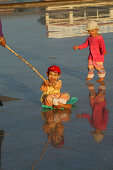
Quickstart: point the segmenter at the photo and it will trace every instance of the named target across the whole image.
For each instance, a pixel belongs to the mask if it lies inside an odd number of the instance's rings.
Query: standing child
[[[106,73],[103,65],[104,61],[104,56],[107,52],[106,53],[105,45],[102,35],[98,34],[97,32],[99,29],[97,23],[95,21],[92,21],[88,22],[86,29],[90,35],[86,40],[84,44],[83,44],[76,46],[73,47],[74,50],[78,49],[82,50],[80,49],[87,48],[89,45],[89,50],[90,52],[88,58],[88,74],[86,80],[87,81],[91,80],[92,78],[93,80],[94,74],[94,70],[96,69],[98,73],[99,79],[98,78],[97,82],[100,82],[104,80],[105,78],[105,73]]]
[[[60,93],[60,91],[62,84],[61,80],[59,80],[61,72],[59,67],[55,65],[49,67],[46,73],[47,73],[48,80],[47,80],[43,82],[41,87],[40,88],[40,89],[43,93],[41,97],[41,100],[42,104],[49,106],[52,106],[59,109],[61,108],[65,108],[69,109],[73,106],[70,104],[66,104],[70,97],[71,96],[67,93]]]

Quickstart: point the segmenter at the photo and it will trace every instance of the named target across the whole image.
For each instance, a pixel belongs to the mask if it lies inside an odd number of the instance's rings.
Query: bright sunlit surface
[[[112,97],[113,93],[113,75],[112,77],[113,69],[113,55],[113,2],[104,2],[99,4],[95,3],[83,3],[54,6],[51,5],[43,8],[38,8],[14,9],[12,8],[6,11],[1,12],[1,17],[4,36],[7,42],[7,45],[33,66],[47,80],[46,72],[49,65],[58,65],[61,70],[61,79],[63,83],[61,92],[67,92],[72,96],[78,97],[78,101],[73,106],[71,110],[43,110],[40,100],[42,93],[40,87],[43,81],[33,70],[9,50],[0,46],[0,102],[0,151],[1,149],[0,165],[2,170],[76,170],[112,170],[113,166],[113,114],[113,101]],[[85,29],[86,25],[89,20],[95,20],[99,25],[99,32],[103,37],[106,45],[107,55],[105,55],[105,60],[104,65],[106,72],[106,76],[104,82],[101,84],[97,83],[98,76],[96,70],[94,79],[90,81],[90,84],[86,85],[87,67],[89,49],[78,50],[74,51],[72,46],[84,43],[88,35]]]

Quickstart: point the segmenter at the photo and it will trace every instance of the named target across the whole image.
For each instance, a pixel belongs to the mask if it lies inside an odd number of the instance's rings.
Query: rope
[[[15,52],[7,45],[5,45],[7,48],[19,58],[32,68],[44,81],[46,81],[42,75],[30,64],[24,59]]]

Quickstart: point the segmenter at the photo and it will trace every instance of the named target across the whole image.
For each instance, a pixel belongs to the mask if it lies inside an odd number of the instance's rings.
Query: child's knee
[[[64,95],[67,101],[68,99],[69,101],[70,97],[69,93],[64,93]]]
[[[47,95],[45,99],[45,104],[48,106],[52,106],[53,104],[52,103],[52,99],[50,95]]]

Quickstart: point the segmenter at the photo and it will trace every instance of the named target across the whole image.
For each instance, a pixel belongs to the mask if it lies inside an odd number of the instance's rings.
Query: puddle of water
[[[33,8],[25,8],[27,9],[21,8],[16,8],[3,9],[5,10],[1,9],[1,14],[3,14],[3,12],[9,15],[12,14],[17,15],[22,14],[20,15],[35,14],[39,14],[40,16],[39,22],[42,24],[46,25],[47,33],[48,38],[66,38],[80,36],[84,36],[88,34],[84,30],[88,21],[93,19],[97,21],[100,27],[100,33],[106,33],[113,32],[113,2],[109,1],[105,2],[105,0],[102,4],[102,2],[98,3],[93,2],[91,3],[77,3],[77,2],[73,4],[72,3],[67,5],[51,5],[40,9],[35,7]]]
[[[26,169],[37,168],[45,170],[54,169],[70,170],[79,169],[112,169],[113,166],[112,161],[113,152],[112,141],[113,124],[112,107],[112,97],[113,93],[112,84],[113,82],[112,77],[113,67],[112,69],[113,58],[111,54],[113,53],[112,47],[113,29],[113,3],[110,4],[104,2],[98,3],[86,3],[55,6],[50,6],[42,8],[22,9],[13,9],[13,11],[7,12],[2,14],[3,29],[4,35],[9,45],[16,52],[35,67],[40,73],[46,77],[47,66],[55,64],[60,66],[62,71],[63,91],[67,91],[73,96],[78,96],[78,101],[71,112],[63,110],[54,110],[42,111],[40,100],[41,92],[39,91],[42,80],[28,67],[15,56],[6,49],[1,48],[2,55],[0,65],[0,74],[1,82],[0,87],[2,94],[9,96],[15,96],[15,98],[0,96],[2,101],[17,100],[16,106],[14,102],[8,102],[4,107],[5,112],[1,112],[1,129],[5,129],[5,134],[15,134],[13,135],[6,135],[2,143],[3,149],[2,154],[5,155],[2,159],[1,169]],[[87,71],[87,62],[88,50],[73,52],[73,41],[78,44],[83,42],[86,38],[87,35],[84,29],[88,21],[94,19],[99,23],[100,31],[103,35],[105,40],[108,53],[105,59],[105,66],[107,73],[105,85],[100,86],[96,81],[97,75],[92,82],[91,87],[86,86],[85,78]],[[93,113],[94,109],[92,99],[97,100],[97,112]],[[100,125],[98,133],[95,131],[97,125]],[[20,97],[24,101],[18,100]]]

